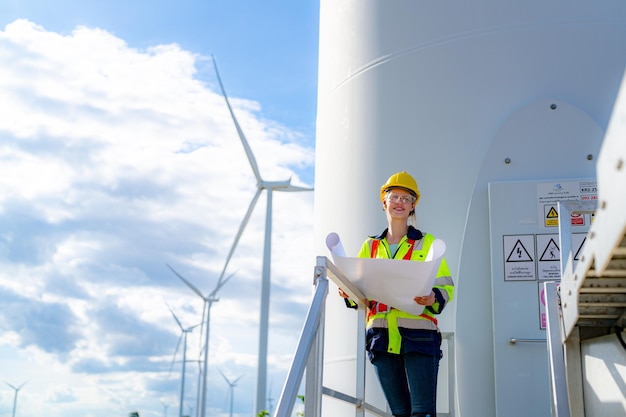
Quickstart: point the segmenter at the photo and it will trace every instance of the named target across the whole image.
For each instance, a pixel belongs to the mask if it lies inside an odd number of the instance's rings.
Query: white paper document
[[[331,253],[332,261],[361,292],[369,299],[375,300],[411,314],[418,315],[423,312],[424,306],[417,304],[413,299],[417,296],[425,296],[430,294],[446,247],[445,242],[439,239],[435,239],[424,262],[419,262],[404,260],[363,258],[347,257],[339,236],[335,233],[330,233],[326,239],[327,246]]]

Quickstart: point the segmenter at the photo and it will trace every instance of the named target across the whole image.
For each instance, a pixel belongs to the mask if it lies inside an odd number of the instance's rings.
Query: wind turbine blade
[[[231,106],[227,95],[220,76],[215,58],[213,56],[213,61],[216,74],[221,90],[226,102],[227,106],[236,129],[245,151],[254,174],[258,183],[262,182],[259,169],[253,153],[243,132],[236,118]]]
[[[235,275],[235,272],[233,272],[227,277],[223,280],[220,281],[214,290],[211,295],[213,295],[214,296],[219,290],[222,287]]]
[[[250,204],[242,222],[226,259],[226,261],[218,282],[221,282],[225,274],[228,265],[237,245],[240,238],[250,218],[256,204],[262,191],[262,188],[258,188]]]
[[[168,376],[171,374],[175,360],[175,358],[179,349],[184,333],[181,333],[178,340],[175,351],[172,357],[172,360],[170,366],[169,373],[168,371]]]
[[[184,329],[184,331],[189,332],[190,332],[195,328],[202,325],[204,323],[199,323],[197,324],[196,324],[187,328],[188,329]]]
[[[168,264],[166,264],[171,271],[176,275],[191,289],[198,295],[205,300],[206,300],[206,298],[198,288],[196,287],[182,276],[176,271]]]
[[[233,387],[235,383],[236,384],[237,381],[243,377],[243,375],[242,375],[238,377],[233,381],[232,380]]]
[[[5,383],[6,384],[16,391],[20,389],[18,388],[17,388],[11,384],[6,381],[4,381]],[[21,389],[21,386],[20,387]]]
[[[218,370],[219,372],[227,383],[229,385],[231,385],[231,382],[230,381],[221,370],[221,369],[218,368]]]
[[[182,325],[181,323],[171,308],[167,302],[165,302],[168,308],[176,322],[181,330],[181,331],[184,330]]]

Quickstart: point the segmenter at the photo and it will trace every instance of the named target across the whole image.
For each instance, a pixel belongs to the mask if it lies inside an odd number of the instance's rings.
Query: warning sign
[[[558,245],[554,239],[558,239],[558,235],[537,235],[537,242],[540,249],[544,247],[543,251],[540,257],[540,261],[560,261],[560,251]],[[549,238],[548,242],[544,246],[544,242],[540,242],[540,238],[542,240],[545,238]]]
[[[582,253],[586,239],[587,234],[585,233],[576,233],[572,235],[572,246],[574,254],[574,261],[576,261],[580,260],[580,257]]]
[[[575,269],[579,260],[580,260],[583,253],[586,240],[587,236],[587,233],[571,233],[570,245],[571,244],[570,252],[562,254],[568,264],[572,260],[573,262],[572,269]]]
[[[585,223],[584,215],[580,213],[572,213],[571,216],[571,225],[579,226],[583,226]]]
[[[557,206],[551,204],[549,205],[544,205],[544,223],[545,227],[558,227],[559,223],[559,217],[557,209]],[[570,224],[573,226],[585,226],[585,216],[580,213],[572,213],[570,217]]]
[[[541,224],[545,227],[558,227],[559,222],[558,209],[558,202],[571,201],[582,201],[597,200],[597,188],[596,181],[592,180],[584,180],[582,181],[561,181],[537,183],[536,187],[537,191],[538,213],[541,217]],[[571,215],[571,226],[586,226],[585,215]]]
[[[558,212],[555,205],[544,205],[544,211],[545,215],[544,216],[545,226],[548,227],[558,227]]]
[[[549,280],[560,281],[561,276],[560,259],[560,249],[558,244],[559,236],[558,234],[538,234],[536,238],[539,257],[537,267],[539,280]]]
[[[536,279],[534,256],[535,252],[534,235],[504,235],[503,239],[505,274],[505,281],[532,281]]]

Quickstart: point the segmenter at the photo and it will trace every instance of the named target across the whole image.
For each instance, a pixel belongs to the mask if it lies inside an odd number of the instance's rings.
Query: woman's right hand
[[[350,296],[346,293],[340,288],[338,290],[339,295],[343,298],[348,299],[349,297]]]

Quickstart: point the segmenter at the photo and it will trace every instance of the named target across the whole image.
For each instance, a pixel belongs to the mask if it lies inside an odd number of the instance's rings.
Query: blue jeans
[[[392,412],[395,417],[436,417],[436,403],[437,379],[440,357],[422,354],[415,352],[397,355],[384,352],[376,352],[372,362],[375,369],[386,399]]]

